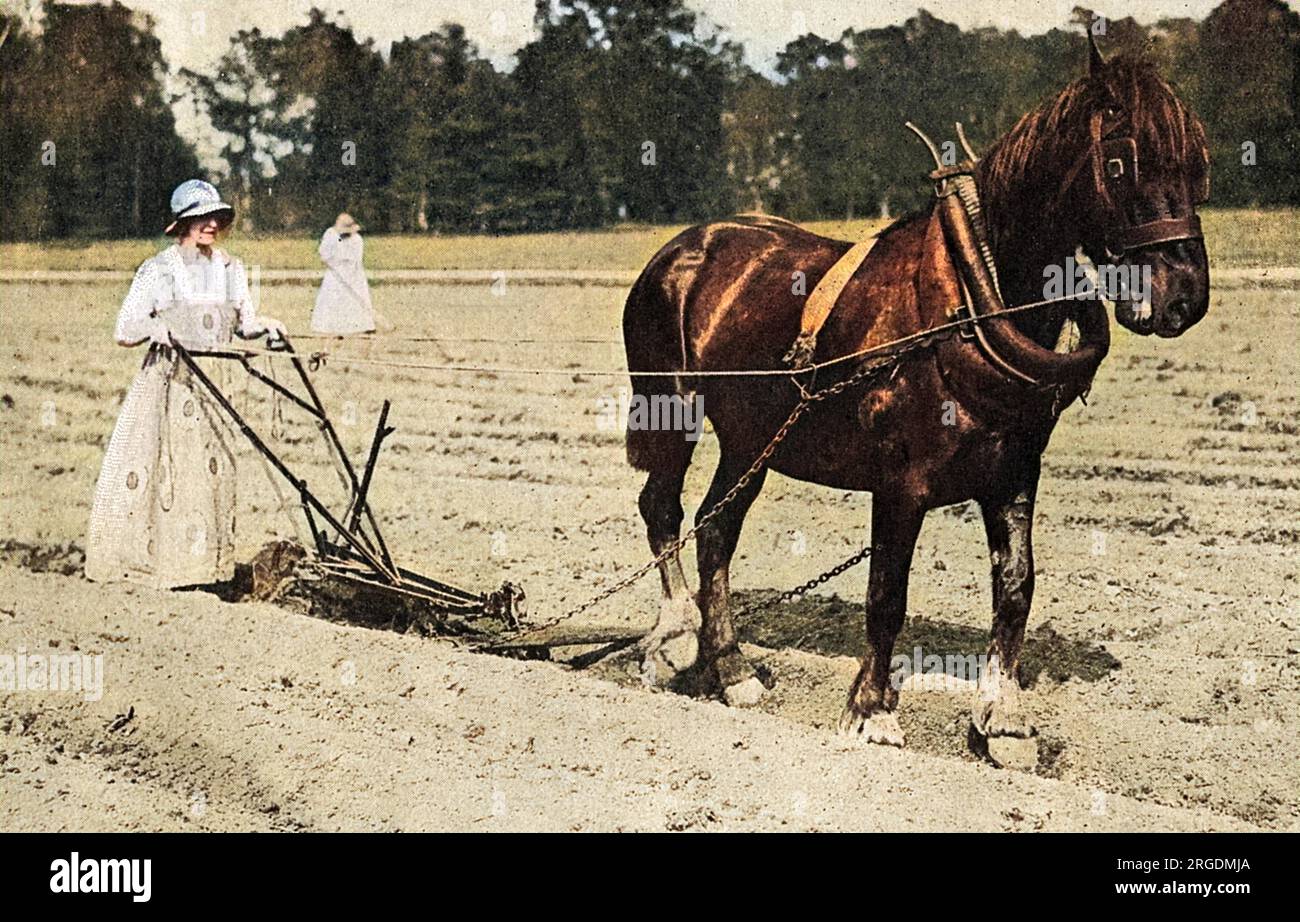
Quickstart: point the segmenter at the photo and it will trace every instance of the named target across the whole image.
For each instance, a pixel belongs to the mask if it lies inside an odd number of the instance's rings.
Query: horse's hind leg
[[[756,704],[765,689],[752,667],[740,653],[730,608],[729,587],[729,564],[736,548],[747,511],[762,488],[766,472],[765,467],[712,519],[697,533],[697,556],[701,588],[697,597],[703,618],[700,640],[700,664],[706,678],[716,684],[727,703],[737,707]],[[720,502],[740,479],[747,468],[747,460],[739,460],[725,451],[697,518],[697,522]]]
[[[653,682],[663,683],[695,663],[698,653],[697,633],[701,622],[700,615],[686,580],[679,553],[674,552],[658,564],[663,594],[657,624],[642,641],[644,674]],[[657,557],[678,540],[684,514],[680,499],[685,475],[689,466],[695,443],[664,432],[655,447],[652,466],[639,498],[639,509],[647,527],[647,534],[652,553]]]

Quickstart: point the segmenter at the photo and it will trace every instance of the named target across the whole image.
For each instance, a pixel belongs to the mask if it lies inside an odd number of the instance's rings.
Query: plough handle
[[[386,426],[391,401],[385,399],[376,428],[363,474],[353,507],[349,526],[354,532],[358,529],[363,508],[368,510],[367,496],[373,473],[383,439],[393,432],[394,428]]]
[[[172,348],[194,377],[213,397],[233,422],[253,445],[299,493],[305,503],[315,510],[375,571],[391,582],[400,584],[401,578],[388,559],[380,560],[328,510],[326,506],[308,490],[305,481],[297,477],[287,466],[263,441],[200,367],[186,348],[178,343],[174,343]]]
[[[345,471],[354,498],[352,504],[352,532],[356,532],[360,513],[365,515],[377,545],[377,550],[387,571],[396,581],[400,582],[397,568],[390,554],[372,510],[365,501],[361,483],[338,435],[327,415],[323,404],[300,357],[286,335],[280,337],[282,347],[291,357],[291,361],[308,395],[327,438],[339,457]]]

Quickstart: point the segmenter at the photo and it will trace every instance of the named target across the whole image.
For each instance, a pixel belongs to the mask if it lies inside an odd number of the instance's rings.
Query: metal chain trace
[[[889,368],[896,368],[898,359],[905,354],[926,345],[929,341],[916,341],[893,355],[867,363],[848,377],[819,391],[810,393],[800,388],[804,395],[770,441],[745,472],[719,501],[698,519],[687,532],[657,555],[628,575],[590,598],[547,622],[529,628],[530,633],[546,630],[575,617],[631,585],[677,553],[732,502],[764,467],[800,418],[814,404],[835,396]],[[843,572],[870,554],[869,546],[836,567],[805,585],[789,591],[791,599]]]

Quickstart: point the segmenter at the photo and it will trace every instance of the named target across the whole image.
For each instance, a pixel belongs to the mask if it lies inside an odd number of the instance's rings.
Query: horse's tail
[[[694,275],[682,272],[682,261],[692,259],[697,250],[683,242],[688,230],[659,251],[642,272],[629,293],[623,316],[623,334],[633,398],[646,401],[667,396],[688,398],[696,387],[689,371],[691,362],[686,333],[686,307],[688,293],[675,280]],[[626,431],[627,460],[634,468],[644,471],[664,471],[682,463],[688,464],[695,442],[685,439],[683,432],[634,426],[630,415]]]

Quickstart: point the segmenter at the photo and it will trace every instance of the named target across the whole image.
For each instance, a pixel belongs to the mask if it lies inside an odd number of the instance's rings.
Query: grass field
[[[366,264],[369,269],[540,269],[637,270],[682,227],[628,225],[606,230],[502,236],[440,235],[368,235]],[[1202,216],[1212,264],[1221,267],[1264,267],[1296,265],[1295,243],[1300,237],[1300,210],[1209,210]],[[132,269],[163,246],[167,239],[161,236],[152,239],[109,241],[70,241],[0,244],[0,269],[17,270]],[[313,269],[318,268],[317,239],[303,236],[250,236],[233,234],[226,244],[249,264],[269,269]],[[816,232],[844,239],[860,239],[883,226],[879,220],[809,222],[808,226]]]

